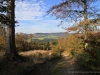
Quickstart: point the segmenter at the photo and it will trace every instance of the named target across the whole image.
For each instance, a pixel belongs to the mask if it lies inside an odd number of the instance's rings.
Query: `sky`
[[[29,34],[38,33],[48,33],[61,32],[65,32],[67,31],[62,28],[63,26],[58,27],[60,26],[58,26],[60,22],[61,21],[54,19],[56,18],[50,15],[46,15],[46,14],[45,12],[51,8],[49,7],[51,7],[56,4],[58,4],[63,0],[16,0],[15,5],[16,3],[15,13],[16,17],[15,19],[20,23],[16,24],[16,29],[15,27],[16,31],[16,34],[18,31],[18,33],[20,32]],[[98,4],[99,6],[99,3]],[[17,26],[18,25],[20,26]]]
[[[56,4],[60,3],[62,1],[60,0],[26,0],[20,1],[22,0],[17,1],[17,0],[16,1],[15,5],[16,3],[15,13],[16,17],[15,19],[20,23],[16,24],[16,28],[14,29],[16,29],[16,33],[18,32],[19,34],[19,32],[31,34],[34,33],[50,33],[59,32],[63,32],[67,31],[63,29],[61,25],[59,28],[58,24],[59,26],[60,21],[55,19],[56,18],[50,15],[46,15],[46,13],[45,13],[48,9],[49,11],[49,8]],[[17,26],[18,25],[20,26]]]

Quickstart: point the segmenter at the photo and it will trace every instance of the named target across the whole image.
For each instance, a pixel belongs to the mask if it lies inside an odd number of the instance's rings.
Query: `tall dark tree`
[[[98,22],[100,21],[97,17],[100,13],[99,12],[99,11],[96,7],[91,4],[94,3],[97,1],[100,1],[98,0],[62,0],[62,3],[59,4],[54,6],[48,11],[47,12],[49,15],[51,12],[51,15],[56,16],[57,19],[61,19],[61,24],[65,23],[63,22],[68,22],[66,23],[70,22],[68,25],[71,25],[71,21],[72,23],[73,21],[73,26],[72,26],[66,29],[68,30],[75,31],[79,31],[77,32],[81,31],[83,32],[85,36],[84,35],[84,40],[87,40],[88,38],[88,32],[90,31],[90,27],[96,27]]]
[[[18,54],[16,50],[15,39],[15,0],[7,0],[7,17],[11,19],[11,22],[7,22],[7,31],[6,35],[7,33],[6,38],[7,36],[6,42],[7,40],[6,45],[6,49],[5,54],[8,58],[13,59],[14,58],[18,58]]]

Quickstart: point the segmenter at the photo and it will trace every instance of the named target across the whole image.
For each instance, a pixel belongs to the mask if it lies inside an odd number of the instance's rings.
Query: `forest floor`
[[[81,75],[79,74],[83,75],[86,75],[87,73],[80,71],[79,72],[78,62],[76,62],[76,61],[73,57],[69,55],[63,54],[61,58],[55,58],[52,56],[50,51],[36,50],[37,51],[32,51],[22,52],[18,53],[23,56],[24,56],[25,60],[24,61],[14,62],[7,61],[0,59],[0,75]]]

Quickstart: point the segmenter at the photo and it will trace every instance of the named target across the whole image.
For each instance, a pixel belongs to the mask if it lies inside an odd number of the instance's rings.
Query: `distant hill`
[[[35,40],[36,39],[57,39],[59,37],[68,36],[72,34],[73,33],[69,33],[59,32],[57,33],[37,33],[33,34]]]
[[[38,37],[47,36],[53,35],[51,36],[61,36],[65,34],[63,33],[36,33],[35,32],[34,37]]]

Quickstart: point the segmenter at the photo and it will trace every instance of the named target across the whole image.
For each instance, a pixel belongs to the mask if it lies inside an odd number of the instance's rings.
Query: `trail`
[[[92,72],[91,74],[87,71],[83,71],[80,69],[78,61],[76,61],[73,57],[69,55],[69,56],[64,55],[63,58],[62,62],[63,61],[65,65],[64,69],[63,67],[63,71],[62,75],[92,75]]]
[[[4,66],[0,66],[1,70],[0,71],[0,75],[7,75],[5,74],[10,75],[94,75],[94,72],[93,74],[85,73],[83,72],[84,73],[80,73],[82,72],[79,68],[79,65],[77,61],[70,55],[63,54],[61,58],[56,58],[49,60],[48,60],[43,63],[36,63],[38,64],[33,63],[33,58],[37,58],[37,59],[43,55],[43,56],[46,55],[45,57],[48,57],[49,52],[47,51],[29,51],[25,52],[21,52],[20,54],[24,56],[26,56],[25,59],[24,63],[23,61],[21,62],[22,61],[16,62],[11,62],[3,61],[0,65],[2,64]],[[38,55],[36,56],[38,57],[34,57],[34,54]],[[37,53],[42,53],[42,55],[40,54]],[[97,75],[96,73],[95,75]],[[40,59],[39,60],[40,62]],[[5,62],[7,63],[4,63]]]
[[[86,73],[82,71],[79,69],[79,65],[77,61],[70,55],[66,55],[66,53],[63,53],[61,58],[56,58],[49,61],[47,61],[44,63],[39,64],[38,66],[33,69],[28,72],[26,72],[28,73],[24,75],[89,75],[89,73]],[[38,51],[34,52],[36,51],[29,51],[25,53],[21,53],[24,54],[29,55],[33,54],[32,55]]]
[[[55,59],[46,63],[42,65],[41,65],[34,70],[30,72],[32,73],[28,74],[29,75],[87,75],[84,73],[80,73],[78,66],[78,63],[77,65],[75,59],[70,56],[64,56],[60,59]]]
[[[78,62],[70,55],[62,54],[62,57],[60,58],[56,58],[51,60],[44,63],[39,64],[38,66],[28,72],[26,72],[28,73],[24,75],[89,75],[89,73],[86,73],[80,70]],[[30,56],[30,51],[29,54]],[[32,51],[31,53],[33,54]]]
[[[64,70],[63,75],[75,75],[75,73],[73,73],[75,70],[75,65],[74,67],[75,61],[72,57],[68,56],[63,56],[63,61],[65,64],[65,66],[63,70]]]

